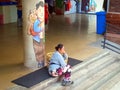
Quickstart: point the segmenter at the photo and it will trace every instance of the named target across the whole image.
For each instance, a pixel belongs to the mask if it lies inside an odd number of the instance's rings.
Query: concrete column
[[[24,64],[26,67],[35,69],[39,67],[40,68],[43,67],[43,64],[45,60],[44,57],[45,56],[44,51],[45,53],[44,46],[44,0],[22,0],[22,5],[23,21],[23,30],[24,46],[24,56],[25,62]],[[39,62],[39,66],[38,65]]]

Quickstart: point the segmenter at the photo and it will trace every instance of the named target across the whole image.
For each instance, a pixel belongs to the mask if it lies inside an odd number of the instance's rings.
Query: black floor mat
[[[45,80],[49,78],[51,78],[51,77],[48,73],[47,67],[43,67],[45,68],[42,68],[33,72],[30,73],[26,75],[12,81],[14,83],[18,85],[23,86],[29,88]],[[72,66],[73,66],[77,64],[83,62],[81,61],[76,59],[70,58],[69,57],[68,63]]]

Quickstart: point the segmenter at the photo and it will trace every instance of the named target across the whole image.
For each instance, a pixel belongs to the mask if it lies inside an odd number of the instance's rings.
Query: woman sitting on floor
[[[53,54],[50,61],[49,67],[48,71],[49,69],[49,74],[54,77],[61,76],[62,75],[63,76],[62,85],[64,86],[73,84],[73,81],[70,81],[71,74],[71,70],[70,65],[67,65],[65,61],[67,58],[68,60],[68,56],[64,49],[64,48],[63,44],[58,44],[55,48],[56,50]]]

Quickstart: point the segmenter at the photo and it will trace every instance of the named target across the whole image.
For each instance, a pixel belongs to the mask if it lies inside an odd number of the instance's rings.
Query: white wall
[[[96,12],[103,11],[103,7],[102,9],[104,0],[95,0],[96,4],[97,4],[96,11]]]
[[[15,22],[17,21],[17,10],[16,5],[8,5],[6,6],[2,6],[3,12],[3,14],[2,12],[4,19],[3,17],[4,21],[4,24]]]

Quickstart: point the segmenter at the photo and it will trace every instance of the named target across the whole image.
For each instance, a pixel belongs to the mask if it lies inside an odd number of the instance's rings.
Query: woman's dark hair
[[[63,48],[63,44],[58,44],[55,48],[57,52],[59,50],[57,49],[62,49]]]

